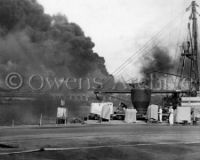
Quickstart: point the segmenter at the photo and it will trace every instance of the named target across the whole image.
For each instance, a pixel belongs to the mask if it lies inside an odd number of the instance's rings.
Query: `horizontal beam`
[[[190,91],[188,90],[151,90],[151,93],[154,94],[166,94],[181,93],[179,94],[184,93],[190,93]],[[114,90],[113,91],[111,90],[112,91],[106,90],[97,90],[93,92],[96,94],[131,94],[131,90],[118,91]],[[143,90],[145,89],[140,89]]]
[[[175,93],[181,93],[179,94],[184,93],[190,93],[190,91],[188,90],[152,90],[152,94],[168,94],[172,93],[170,94]]]
[[[93,92],[96,94],[131,94],[131,90],[120,91],[112,90],[114,91],[102,90],[97,90]]]

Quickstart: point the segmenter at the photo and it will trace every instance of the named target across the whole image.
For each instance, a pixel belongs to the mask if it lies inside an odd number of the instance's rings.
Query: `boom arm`
[[[180,93],[178,94],[185,93],[190,93],[190,91],[188,90],[182,90],[184,91],[180,90],[151,90],[151,93],[154,94],[167,94]],[[95,90],[94,93],[97,94],[131,94],[131,90],[118,91],[116,90],[108,91],[110,90]]]

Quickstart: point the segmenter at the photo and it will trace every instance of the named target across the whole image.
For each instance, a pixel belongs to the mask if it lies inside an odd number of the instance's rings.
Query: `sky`
[[[112,73],[126,60],[132,55],[134,55],[138,49],[144,45],[151,37],[161,30],[162,27],[166,25],[169,21],[181,13],[188,7],[191,1],[189,0],[120,0],[38,0],[38,2],[44,6],[45,12],[52,15],[58,13],[65,14],[70,22],[74,22],[78,24],[82,28],[86,35],[90,37],[95,44],[94,51],[105,58],[107,70]]]

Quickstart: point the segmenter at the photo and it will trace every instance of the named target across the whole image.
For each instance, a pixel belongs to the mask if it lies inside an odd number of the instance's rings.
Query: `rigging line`
[[[175,60],[177,58],[177,54],[179,47],[180,46],[178,46],[181,40],[180,41],[180,37],[183,38],[181,36],[183,31],[183,27],[182,29],[179,29],[179,31],[178,35],[179,39],[177,41],[176,47],[176,51],[174,57]],[[184,19],[185,13],[182,18],[180,23],[182,24]]]
[[[156,48],[155,47],[161,42],[156,42],[158,43],[155,43],[153,47],[149,50],[147,51],[149,52],[145,52],[142,56],[146,56],[151,53],[152,50]],[[116,77],[118,73],[119,74],[124,68],[122,68],[122,69],[118,71],[119,72],[115,74]],[[134,62],[137,60],[135,58],[135,61],[131,61]],[[129,63],[128,65],[130,65]],[[138,58],[139,58],[139,57],[138,56]]]
[[[111,75],[116,73],[114,72],[118,72],[119,68],[120,70],[125,64],[126,66],[127,61],[129,64],[129,62],[133,57],[138,55],[141,51],[147,48],[149,43],[153,41],[158,35],[162,33],[162,31],[170,25],[171,25],[171,24],[175,19],[174,19],[170,21],[167,25],[163,27],[163,29],[154,36],[153,37],[153,38],[148,41],[144,46],[145,47],[143,47],[137,51],[136,52],[135,54],[130,57],[119,67],[112,73],[111,74]],[[107,83],[111,78],[111,77],[107,79],[104,83]],[[177,17],[178,17],[177,15],[176,19]]]
[[[184,57],[182,56],[180,57],[179,66],[177,68],[177,74],[180,70],[181,74],[182,77],[183,75],[182,76],[185,66],[185,62],[186,64],[185,59],[185,55]],[[187,2],[185,1],[184,0],[182,6],[188,7],[187,6],[189,5],[185,3]],[[175,82],[177,85],[177,81],[178,77],[176,77]],[[180,77],[179,80],[178,85],[180,83],[181,79]],[[176,52],[175,59],[177,59],[177,54]],[[188,36],[187,34],[187,38],[188,40]],[[180,63],[182,60],[182,64]],[[185,11],[185,13],[184,16],[186,13]],[[184,17],[183,18],[184,20]],[[183,30],[182,31],[183,33]]]
[[[151,53],[151,52],[155,47],[155,46],[153,47],[148,51],[150,52],[147,52],[144,54],[142,55],[144,56],[148,55],[150,53]],[[117,77],[121,76],[120,71],[124,70],[123,69],[119,71],[115,76]],[[158,44],[157,42],[156,46],[157,45]],[[119,74],[120,74],[120,75],[119,76]]]
[[[136,56],[148,47],[150,47],[148,45],[156,39],[158,35],[162,33],[162,31],[167,27],[168,27],[169,24],[163,28],[163,30],[162,30],[154,36],[152,37],[154,38],[152,38],[141,48],[137,51],[136,52],[136,53],[131,56],[119,67],[111,74],[116,74],[114,73],[118,71],[117,70],[121,68],[125,65],[127,64],[125,63],[129,63],[130,60],[131,62],[134,57],[135,59],[135,55]]]
[[[148,41],[145,43],[143,47],[136,51],[136,53],[131,56],[121,65],[111,74],[113,74],[122,66],[127,62],[131,60],[132,57],[139,53],[147,47],[148,47],[149,43],[153,42],[153,40],[157,38],[159,35],[160,33],[161,35],[162,31],[170,25],[171,25],[173,21],[175,21],[178,17],[179,19],[179,15],[177,16],[173,19],[171,20],[158,32]],[[182,16],[182,13],[181,14]]]
[[[137,57],[138,59],[139,55],[134,55],[134,58]],[[120,68],[120,70],[118,72],[122,70],[124,67],[122,68]],[[132,61],[136,59],[131,58],[134,59],[131,61],[134,62],[136,61]],[[158,41],[156,45],[160,43]],[[149,50],[148,53],[150,53]],[[145,55],[147,55],[146,53]],[[127,63],[126,65],[128,65]],[[155,45],[155,44],[154,43],[154,45]],[[151,48],[151,50],[152,50],[152,49]],[[116,74],[117,74],[117,73],[116,72]]]
[[[150,52],[147,52],[142,56],[145,56],[149,54],[150,53],[151,53],[151,51],[156,47],[152,47],[149,51]],[[118,77],[121,75],[121,74],[120,75],[114,75]],[[157,42],[156,46],[158,44]],[[119,74],[121,72],[117,73]]]
[[[183,30],[184,29],[180,29],[178,34],[179,36],[178,35],[179,39],[177,41],[176,51],[175,52],[174,59],[176,60],[178,55],[178,51],[180,50],[179,42],[180,44],[180,37],[183,38],[181,37]],[[177,74],[179,71],[179,67],[181,67],[181,64],[179,60],[179,64],[177,68]],[[183,22],[184,18],[185,14],[184,14],[181,20],[181,25]],[[177,81],[178,77],[176,77],[175,80],[175,84],[177,84]],[[181,72],[181,77],[182,75],[182,70]],[[182,60],[185,61],[185,59]],[[180,78],[179,79],[180,81]]]
[[[128,63],[124,66],[119,69],[114,75],[115,76],[121,76],[119,75],[122,70],[128,65],[130,65],[130,62]],[[105,84],[110,80],[113,78],[111,77],[107,79],[104,83]],[[155,48],[153,46],[149,51],[151,51]],[[143,55],[147,55],[148,54],[147,50],[145,54],[143,54]],[[133,58],[138,57],[139,57],[139,55],[137,55]],[[133,60],[130,61],[133,62]],[[135,62],[135,61],[134,60],[134,62]],[[142,55],[141,55],[141,56],[142,56]]]
[[[183,14],[182,18],[184,16]],[[162,29],[161,32],[162,34]],[[164,33],[167,34],[169,33]],[[146,49],[148,46],[145,48]],[[174,20],[175,20],[175,19],[174,18]],[[167,26],[166,25],[166,27],[167,27]],[[134,56],[134,55],[133,54],[133,56]]]

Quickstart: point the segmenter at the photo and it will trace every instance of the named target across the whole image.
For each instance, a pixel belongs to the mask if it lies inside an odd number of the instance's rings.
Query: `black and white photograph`
[[[200,0],[67,0],[0,0],[0,160],[200,160]]]

